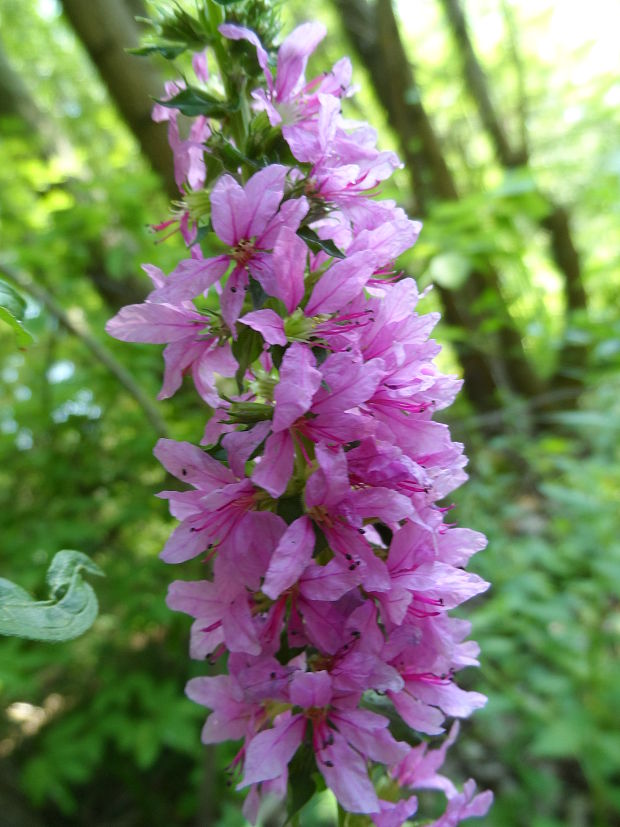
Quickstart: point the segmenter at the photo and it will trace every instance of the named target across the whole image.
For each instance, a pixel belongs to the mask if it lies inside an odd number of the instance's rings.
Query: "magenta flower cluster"
[[[212,710],[201,734],[205,743],[242,739],[233,767],[240,788],[250,787],[244,813],[253,822],[264,795],[286,796],[291,759],[303,753],[346,811],[368,814],[378,827],[398,827],[417,811],[416,789],[440,789],[448,797],[447,810],[433,825],[445,827],[488,810],[491,793],[476,794],[471,780],[461,792],[438,770],[457,729],[434,751],[419,735],[442,734],[446,717],[462,718],[485,703],[483,695],[458,688],[454,674],[477,661],[478,645],[466,640],[471,624],[448,615],[449,610],[485,590],[489,584],[464,569],[470,556],[485,546],[484,535],[446,522],[446,509],[436,504],[465,480],[463,451],[432,413],[450,405],[462,382],[440,372],[433,361],[440,348],[429,336],[438,314],[418,315],[416,282],[394,271],[394,261],[415,242],[421,227],[392,202],[375,198],[378,186],[400,165],[394,153],[378,151],[371,127],[344,119],[340,103],[351,94],[351,62],[343,58],[327,74],[306,82],[306,60],[326,32],[319,24],[300,25],[280,46],[275,77],[256,33],[232,23],[220,26],[222,37],[254,45],[266,82],[252,93],[252,106],[286,142],[295,163],[269,163],[250,175],[220,174],[205,201],[205,145],[214,130],[206,117],[196,118],[186,139],[181,136],[175,107],[156,107],[156,117],[168,120],[178,184],[187,199],[179,224],[191,253],[169,276],[147,266],[155,287],[144,303],[126,307],[107,325],[110,334],[125,341],[165,343],[165,376],[160,398],[172,395],[190,370],[200,397],[212,410],[201,445],[161,438],[154,452],[166,470],[192,489],[161,492],[179,522],[161,554],[167,563],[183,563],[201,555],[205,579],[172,582],[167,605],[195,618],[191,633],[191,657],[213,661],[227,654],[227,673],[190,680],[187,695]],[[205,205],[221,254],[206,258],[197,239],[196,202]],[[407,740],[396,740],[381,709],[390,708],[412,729]],[[207,80],[205,55],[194,56],[197,79]],[[259,341],[259,349],[242,363],[239,350]],[[210,310],[202,298],[219,295],[219,310]],[[171,97],[184,87],[181,82],[168,88]],[[377,781],[376,764],[388,769]]]

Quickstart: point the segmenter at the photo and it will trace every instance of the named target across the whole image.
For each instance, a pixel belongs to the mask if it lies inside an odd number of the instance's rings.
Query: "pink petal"
[[[192,365],[192,374],[196,390],[209,406],[217,409],[220,399],[216,386],[216,375],[227,377],[233,377],[238,366],[236,361],[228,344],[220,345],[209,342],[204,342],[202,355],[195,359]]]
[[[390,698],[399,714],[408,725],[413,729],[423,733],[432,735],[444,732],[442,725],[445,717],[440,710],[418,700],[405,690],[398,693],[389,693]]]
[[[245,475],[245,464],[256,448],[264,441],[271,429],[271,422],[270,421],[260,422],[250,430],[246,431],[234,431],[225,435],[222,439],[222,444],[227,453],[230,468],[235,475],[240,478]]]
[[[317,765],[327,784],[345,810],[356,813],[375,813],[379,811],[379,802],[373,785],[368,776],[366,761],[353,749],[346,742],[340,734],[333,732],[333,743],[317,753]]]
[[[267,440],[263,456],[252,473],[252,480],[270,493],[275,498],[280,497],[286,489],[293,471],[294,461],[294,442],[288,430],[272,434]]]
[[[266,293],[282,300],[290,314],[297,308],[304,294],[304,276],[308,251],[306,244],[302,241],[293,229],[289,227],[283,227],[279,233],[273,251],[273,255],[269,256],[269,260],[257,269],[251,268],[253,274],[261,284]]]
[[[243,231],[247,223],[247,196],[243,189],[231,175],[223,175],[216,183],[211,194],[211,220],[214,231],[221,240],[232,247],[245,237]]]
[[[293,30],[283,42],[278,51],[278,61],[276,81],[276,92],[279,100],[285,100],[295,91],[299,83],[303,81],[303,77],[309,55],[315,50],[317,45],[326,35],[326,28],[321,23],[304,23]]]
[[[286,351],[280,369],[280,382],[276,387],[274,393],[275,410],[273,420],[273,429],[276,433],[290,427],[295,421],[309,409],[314,395],[319,387],[321,380],[321,373],[315,368],[316,360],[310,348],[295,341]]]
[[[245,190],[247,201],[247,212],[245,216],[244,228],[245,238],[259,237],[278,210],[284,194],[284,183],[288,169],[284,165],[273,164],[256,173],[249,179],[245,186]]]
[[[406,799],[402,799],[396,802],[380,800],[380,814],[372,814],[372,820],[376,827],[401,827],[417,810],[417,796],[412,796]]]
[[[252,655],[258,655],[261,651],[261,646],[258,639],[258,634],[253,622],[246,592],[238,595],[230,605],[230,610],[223,616],[223,626],[226,645],[231,652],[245,652]]]
[[[192,523],[184,522],[177,526],[173,531],[160,554],[160,558],[168,563],[178,563],[185,562],[195,557],[204,551],[210,541],[210,539],[206,532],[194,531]]]
[[[221,618],[226,603],[218,595],[218,589],[212,581],[203,580],[199,581],[174,581],[169,585],[166,600],[166,604],[171,610],[183,612],[191,616],[204,619],[206,626],[210,625]]]
[[[125,306],[111,319],[107,323],[105,328],[107,333],[117,339],[130,342],[147,342],[161,344],[186,339],[198,333],[209,321],[205,318],[201,320],[199,314],[184,310],[169,304],[148,301],[143,303]]]
[[[352,589],[360,582],[355,572],[351,572],[348,568],[342,566],[338,559],[334,558],[325,565],[312,564],[306,568],[300,580],[300,593],[309,600],[324,600],[333,601],[337,600]]]
[[[263,591],[266,595],[274,599],[297,581],[312,558],[315,542],[315,536],[311,521],[306,515],[294,521],[289,527],[281,539],[273,554],[266,576]]]
[[[315,446],[315,454],[319,467],[308,479],[306,484],[305,495],[306,504],[310,507],[321,505],[338,509],[341,502],[350,492],[350,487],[346,456],[342,448],[331,450],[324,445],[320,443]]]
[[[248,283],[248,277],[246,272],[238,266],[230,275],[223,289],[221,296],[221,303],[222,315],[226,323],[231,330],[235,339],[236,337],[236,331],[235,324],[242,308],[245,296],[245,289]]]
[[[384,362],[380,359],[375,359],[364,363],[351,354],[341,352],[330,354],[321,367],[321,373],[324,384],[318,389],[312,405],[312,412],[317,414],[338,413],[354,408],[371,398],[384,374]]]
[[[204,491],[216,490],[224,485],[235,481],[233,474],[225,466],[218,462],[203,451],[190,443],[161,438],[157,443],[153,451],[154,454],[167,471],[181,480],[194,485]]]
[[[349,258],[336,261],[319,280],[312,293],[305,310],[307,317],[322,313],[330,313],[338,311],[360,294],[368,280],[373,275],[375,268],[375,260],[372,254],[365,251],[354,254]]]
[[[219,256],[211,259],[186,259],[181,262],[165,281],[164,285],[151,293],[149,297],[150,301],[167,302],[174,304],[179,304],[184,301],[191,300],[204,292],[224,275],[229,266],[229,256]]]
[[[269,309],[262,309],[255,311],[249,312],[239,319],[239,323],[246,325],[259,332],[267,343],[271,345],[287,345],[287,340],[284,330],[284,326],[282,318],[274,311]]]
[[[410,747],[406,743],[396,741],[388,730],[382,726],[373,726],[371,721],[364,727],[364,720],[354,713],[364,712],[366,710],[355,710],[350,713],[344,712],[334,715],[339,731],[343,736],[356,750],[369,759],[391,766],[402,760],[409,751]]]
[[[244,787],[250,784],[276,778],[286,771],[288,764],[297,750],[301,743],[305,732],[306,722],[302,716],[298,715],[279,722],[271,728],[258,733],[249,743],[246,750],[244,767],[245,771],[243,780],[239,787]]]
[[[326,707],[330,703],[332,696],[330,674],[326,671],[322,670],[314,672],[295,672],[290,684],[290,700],[294,705],[305,709]]]

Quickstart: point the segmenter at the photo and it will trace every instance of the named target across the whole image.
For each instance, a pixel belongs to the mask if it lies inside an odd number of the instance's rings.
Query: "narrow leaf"
[[[319,237],[316,232],[307,227],[302,227],[297,230],[297,235],[304,240],[313,252],[317,252],[322,251],[335,258],[342,259],[346,258],[345,254],[330,239],[324,240]]]
[[[200,115],[218,118],[224,117],[238,109],[238,103],[234,104],[217,98],[204,91],[192,87],[188,87],[169,100],[156,101],[164,106],[177,109],[187,116],[192,117]]]
[[[150,56],[154,54],[161,54],[165,59],[172,60],[176,58],[186,50],[187,46],[183,43],[165,42],[158,44],[147,44],[140,47],[132,48],[127,50],[127,53],[138,56]]]

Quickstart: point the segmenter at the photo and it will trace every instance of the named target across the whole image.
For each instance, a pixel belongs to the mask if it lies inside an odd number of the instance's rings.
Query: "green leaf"
[[[0,279],[0,307],[4,308],[12,317],[18,321],[23,321],[26,306],[26,302],[17,292],[12,286],[5,281]]]
[[[29,332],[23,327],[21,323],[4,308],[0,305],[0,319],[6,322],[13,330],[16,336],[19,347],[25,347],[33,341],[33,338]]]
[[[228,171],[234,172],[241,166],[246,165],[254,168],[258,168],[259,164],[238,149],[230,142],[226,140],[220,135],[213,143],[209,142],[209,147],[213,146],[213,151],[217,153],[223,164]]]
[[[50,599],[46,601],[35,601],[25,590],[8,580],[0,578],[0,634],[36,640],[59,642],[72,639],[80,635],[90,627],[97,616],[98,604],[94,590],[81,576],[82,571],[102,577],[104,573],[83,553],[70,550],[62,550],[55,555],[48,570],[46,579],[50,592]]]
[[[531,746],[531,754],[537,757],[552,758],[562,758],[579,756],[583,747],[583,722],[568,718],[547,722]]]
[[[289,766],[289,781],[287,805],[288,815],[288,822],[292,823],[299,812],[310,800],[316,791],[316,785],[312,775],[317,772],[315,756],[312,748],[304,744],[298,749]]]
[[[330,239],[324,240],[319,237],[316,232],[307,227],[302,227],[297,230],[297,235],[304,240],[313,252],[317,252],[322,251],[335,258],[342,259],[346,257],[344,253]]]
[[[215,0],[215,2],[219,5],[224,6],[224,7],[233,5],[237,3],[241,2],[241,0]]]
[[[267,294],[258,281],[250,277],[249,282],[249,291],[254,311],[255,310],[261,309],[267,299]]]
[[[430,264],[428,271],[432,281],[447,289],[455,290],[462,286],[467,277],[470,267],[469,260],[457,252],[445,252],[433,257]]]
[[[0,320],[4,321],[13,329],[20,347],[24,347],[32,342],[32,337],[29,332],[25,329],[21,323],[24,317],[26,306],[26,302],[18,292],[8,283],[0,279]]]
[[[187,45],[182,43],[166,42],[158,44],[146,44],[140,47],[129,49],[126,51],[130,54],[138,56],[150,56],[154,54],[161,54],[165,59],[172,60],[181,54],[187,49]]]
[[[189,86],[171,99],[165,101],[161,100],[156,101],[166,107],[179,109],[185,115],[191,117],[199,115],[204,115],[209,117],[222,118],[236,111],[239,107],[238,102],[234,104],[217,98],[204,91]]]
[[[247,369],[260,355],[263,349],[263,339],[260,333],[247,326],[243,326],[243,330],[239,334],[237,339],[233,342],[232,347],[233,355],[237,361],[239,366],[235,376],[240,393],[241,393],[243,380]]]

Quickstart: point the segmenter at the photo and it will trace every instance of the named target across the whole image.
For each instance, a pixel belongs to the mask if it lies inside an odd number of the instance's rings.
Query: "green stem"
[[[212,47],[217,66],[224,85],[226,96],[229,101],[239,100],[239,110],[230,116],[229,123],[232,136],[239,151],[244,152],[247,140],[251,115],[246,89],[247,84],[245,76],[231,70],[231,60],[218,29],[219,25],[224,21],[224,15],[223,8],[212,0],[207,0],[206,7],[206,13],[212,39]]]

